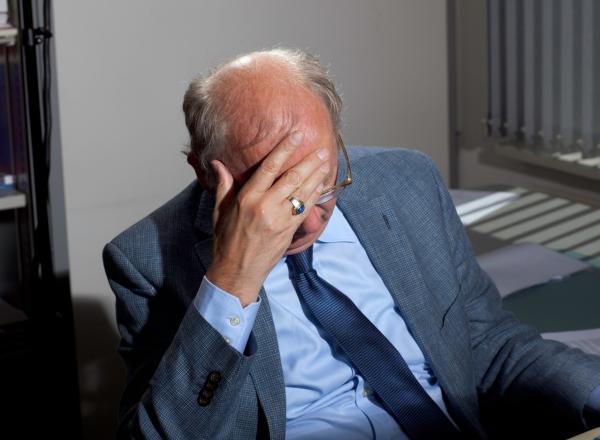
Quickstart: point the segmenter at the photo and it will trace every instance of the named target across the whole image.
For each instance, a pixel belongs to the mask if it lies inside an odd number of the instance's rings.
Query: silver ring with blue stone
[[[303,201],[292,196],[291,195],[288,199],[292,205],[292,215],[298,215],[303,213],[305,209],[305,206]]]

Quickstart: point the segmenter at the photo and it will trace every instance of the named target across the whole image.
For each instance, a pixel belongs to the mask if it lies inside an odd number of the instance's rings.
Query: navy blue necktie
[[[297,293],[335,344],[341,348],[369,385],[375,392],[384,406],[411,439],[461,439],[459,432],[433,400],[425,391],[411,372],[405,360],[389,341],[360,311],[350,299],[333,286],[318,276],[312,265],[312,246],[304,251],[286,258],[290,279]]]

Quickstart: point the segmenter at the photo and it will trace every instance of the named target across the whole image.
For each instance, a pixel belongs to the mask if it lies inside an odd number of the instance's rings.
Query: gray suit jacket
[[[501,310],[501,300],[495,287],[476,262],[465,233],[438,172],[426,155],[403,149],[350,148],[354,182],[338,200],[338,205],[352,226],[439,381],[451,415],[468,437],[503,437],[521,416],[532,427],[548,426],[547,434],[560,438],[585,429],[581,411],[592,389],[600,383],[600,360],[554,342],[543,341],[534,329],[517,323],[512,314]],[[158,439],[283,438],[285,433],[285,391],[277,340],[268,303],[268,292],[260,291],[263,300],[248,345],[253,351],[241,354],[228,345],[190,304],[211,261],[212,237],[211,214],[214,204],[213,198],[193,181],[183,192],[106,244],[103,254],[105,269],[116,298],[117,318],[121,339],[119,350],[127,368],[127,384],[122,398],[119,429],[120,437]],[[204,406],[197,402],[211,372],[219,372],[221,379]]]

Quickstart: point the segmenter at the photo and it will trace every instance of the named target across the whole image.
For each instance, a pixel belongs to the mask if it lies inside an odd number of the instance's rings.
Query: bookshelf
[[[66,248],[66,239],[57,240],[53,233],[53,219],[50,214],[56,211],[51,195],[63,187],[50,182],[51,154],[58,147],[52,140],[51,74],[53,70],[51,51],[50,4],[48,0],[20,1],[16,0],[0,1],[0,391],[0,438],[40,438],[51,437],[75,439],[81,438],[81,422],[71,299],[68,271],[55,272],[54,248]]]

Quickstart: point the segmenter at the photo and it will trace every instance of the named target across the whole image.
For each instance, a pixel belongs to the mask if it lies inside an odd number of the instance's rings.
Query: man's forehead
[[[231,159],[231,163],[225,164],[229,166],[235,180],[238,184],[242,184],[248,180],[265,158],[281,141],[285,141],[287,137],[291,132],[282,133],[281,137],[268,137],[263,142],[245,149],[235,151]],[[309,132],[309,136],[305,135],[301,143],[283,165],[277,177],[278,177],[297,164],[310,154],[321,148],[326,148],[330,150],[330,154],[334,154],[337,147],[333,133],[313,131]]]
[[[252,112],[240,118],[232,128],[235,134],[230,144],[235,145],[237,150],[242,151],[259,147],[263,144],[271,145],[275,145],[285,138],[292,130],[296,124],[298,117],[290,108],[279,106],[276,110],[270,109],[271,111],[265,114],[259,114]]]
[[[258,143],[242,148],[236,149],[233,153],[232,159],[238,163],[237,165],[244,175],[251,174],[260,164],[273,150],[281,142],[285,142],[292,130],[279,132],[279,136],[267,136]],[[303,141],[296,149],[286,161],[282,167],[280,174],[294,166],[307,156],[320,148],[334,148],[333,136],[325,136],[321,135],[313,129],[304,134]]]
[[[285,142],[287,137],[295,130],[303,132],[303,139],[301,143],[285,164],[284,169],[292,167],[310,153],[320,148],[335,147],[335,139],[329,114],[319,98],[313,95],[304,97],[289,105],[281,105],[243,115],[232,127],[236,135],[227,143],[232,146],[229,152],[239,171],[255,168],[280,142]]]

